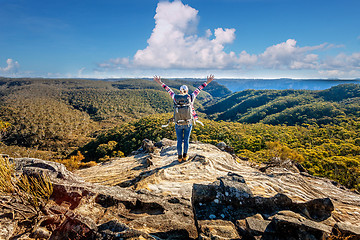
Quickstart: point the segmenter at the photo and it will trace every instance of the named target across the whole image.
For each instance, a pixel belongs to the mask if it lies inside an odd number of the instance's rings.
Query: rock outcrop
[[[114,159],[90,168],[79,170],[74,173],[68,172],[62,164],[27,158],[14,159],[18,174],[35,175],[45,172],[49,175],[54,187],[54,192],[40,222],[29,231],[6,209],[0,206],[0,239],[9,239],[15,235],[49,239],[326,239],[330,234],[353,237],[349,239],[360,239],[360,195],[334,185],[332,181],[311,176],[305,172],[295,170],[287,164],[273,165],[260,169],[252,167],[250,162],[237,159],[230,150],[222,145],[218,148],[209,144],[195,143],[190,144],[190,159],[182,164],[177,161],[175,141],[165,139],[155,144],[148,140],[144,141],[144,146],[129,157]],[[0,202],[10,201],[5,195]]]

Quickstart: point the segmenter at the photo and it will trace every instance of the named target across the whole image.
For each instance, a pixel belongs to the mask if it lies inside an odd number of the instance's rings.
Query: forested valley
[[[71,169],[89,166],[106,161],[113,157],[124,157],[139,148],[144,137],[156,142],[163,138],[176,139],[174,126],[162,127],[172,115],[172,102],[167,92],[154,82],[144,79],[113,80],[109,81],[72,79],[22,79],[0,78],[0,153],[7,154],[13,157],[34,157],[61,162]],[[284,161],[290,159],[299,163],[311,174],[332,179],[351,189],[360,191],[360,86],[356,84],[339,85],[323,91],[297,90],[248,90],[232,93],[228,89],[214,81],[199,94],[195,107],[204,126],[197,124],[192,131],[191,140],[214,144],[222,141],[231,146],[240,158],[259,163],[268,161],[276,157]],[[191,93],[202,81],[170,80],[163,79],[175,92],[183,84],[188,84]]]

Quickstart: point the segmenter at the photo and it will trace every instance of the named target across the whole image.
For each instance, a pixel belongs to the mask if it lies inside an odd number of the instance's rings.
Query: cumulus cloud
[[[268,47],[263,53],[259,55],[260,63],[263,66],[267,68],[282,69],[315,69],[319,66],[318,59],[318,55],[310,52],[324,48],[327,44],[323,44],[316,46],[298,47],[296,40],[292,39],[288,39],[287,41]]]
[[[196,32],[198,17],[198,11],[190,6],[184,4],[180,1],[172,2],[160,2],[156,10],[155,21],[155,27],[148,41],[148,45],[145,49],[136,51],[133,63],[137,66],[161,68],[227,68],[236,62],[236,57],[234,52],[226,53],[223,46],[233,42],[235,38],[235,29],[228,29],[218,28],[214,30],[214,33],[208,29],[204,37],[200,37],[195,34]],[[214,35],[213,39],[209,38]]]
[[[0,72],[6,74],[13,74],[18,72],[20,66],[18,62],[13,60],[13,59],[8,58],[6,62],[7,66],[2,68],[1,66],[0,68]]]
[[[358,74],[360,58],[360,53],[355,53],[351,55],[340,54],[334,57],[329,57],[325,60],[320,58],[319,51],[325,52],[330,49],[345,47],[342,45],[336,45],[328,43],[324,43],[313,46],[298,46],[296,39],[289,39],[283,42],[267,47],[261,54],[251,54],[244,50],[239,53],[231,51],[225,51],[225,45],[234,43],[236,30],[233,28],[217,28],[213,30],[207,29],[203,36],[197,35],[197,25],[199,20],[198,11],[188,5],[183,4],[180,0],[176,0],[172,2],[166,1],[162,1],[158,3],[155,16],[155,26],[147,42],[146,48],[138,50],[132,58],[115,58],[98,64],[98,71],[111,71],[127,69],[148,69],[179,70],[184,69],[194,71],[199,69],[226,70],[236,71],[241,70],[249,70],[253,69],[260,70],[311,70],[322,75],[335,76],[346,73]]]
[[[155,26],[150,37],[147,41],[148,44],[146,48],[137,51],[132,60],[128,58],[121,58],[111,59],[98,65],[100,69],[109,70],[131,68],[190,69],[236,69],[260,67],[262,68],[285,69],[314,69],[318,67],[318,55],[311,52],[331,46],[327,43],[316,46],[297,47],[295,39],[289,39],[285,42],[268,47],[263,53],[258,55],[250,54],[244,50],[238,54],[234,52],[226,52],[224,49],[226,44],[230,44],[234,42],[235,38],[235,28],[217,28],[212,31],[208,29],[203,37],[196,34],[198,19],[198,10],[184,4],[180,1],[169,2],[163,1],[158,4],[155,16]]]
[[[344,54],[346,53],[341,53],[337,55],[334,57],[328,57],[325,59],[321,61],[321,63],[319,73],[320,75],[328,77],[347,78],[359,78],[360,74],[360,52],[355,52],[350,55]]]
[[[325,59],[323,62],[321,67],[324,69],[331,69],[329,70],[335,69],[352,70],[356,70],[354,69],[360,70],[360,52],[356,52],[350,55],[346,55],[345,53],[341,53],[334,57]]]
[[[247,67],[256,65],[256,64],[258,60],[258,56],[254,55],[252,55],[248,54],[244,49],[239,55],[239,57],[238,62],[240,66],[247,66]]]

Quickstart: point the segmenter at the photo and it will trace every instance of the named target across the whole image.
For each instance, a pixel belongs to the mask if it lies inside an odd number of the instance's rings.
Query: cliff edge
[[[143,147],[128,157],[111,160],[90,168],[79,170],[74,173],[68,171],[60,164],[36,159],[24,158],[12,159],[19,173],[30,175],[46,172],[50,177],[54,187],[54,191],[41,220],[34,226],[26,225],[9,213],[8,209],[0,206],[0,235],[0,239],[18,239],[39,238],[39,234],[45,239],[275,239],[325,239],[331,236],[352,236],[348,239],[360,239],[360,195],[350,191],[329,180],[310,176],[290,160],[286,162],[273,161],[265,166],[256,166],[225,151],[226,147],[219,148],[209,144],[190,143],[190,159],[186,162],[178,163],[176,153],[176,142],[165,139],[155,144],[144,139]],[[0,198],[0,203],[12,200],[5,195]],[[21,206],[20,202],[13,200],[15,205]]]

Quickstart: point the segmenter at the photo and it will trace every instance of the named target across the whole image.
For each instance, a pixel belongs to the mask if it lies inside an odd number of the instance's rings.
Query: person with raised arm
[[[172,98],[174,102],[174,116],[175,128],[177,139],[177,145],[178,161],[180,162],[188,160],[188,155],[189,141],[191,132],[193,125],[197,122],[201,123],[198,118],[193,105],[196,98],[200,91],[207,86],[210,82],[214,80],[214,75],[207,76],[207,81],[200,85],[195,91],[190,94],[188,92],[188,88],[185,84],[180,87],[180,94],[175,94],[173,90],[161,81],[160,76],[154,76],[153,80],[163,87],[169,94]]]

